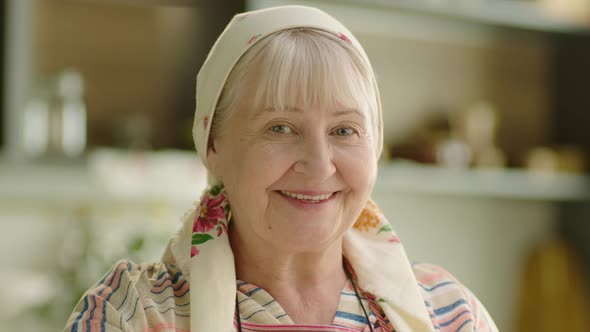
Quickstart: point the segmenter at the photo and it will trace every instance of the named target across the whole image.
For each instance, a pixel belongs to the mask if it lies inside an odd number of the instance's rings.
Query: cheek
[[[356,194],[368,195],[372,189],[376,178],[377,170],[376,156],[372,149],[363,147],[359,147],[357,148],[337,151],[335,161],[338,171],[344,180]]]
[[[281,144],[270,144],[246,145],[236,146],[230,160],[227,161],[228,166],[224,173],[228,175],[231,182],[239,186],[238,189],[243,191],[260,190],[264,190],[274,183],[286,173],[290,168],[293,162],[292,157],[294,154],[290,152],[289,147]]]
[[[279,180],[290,168],[292,160],[288,158],[293,155],[286,146],[258,145],[256,146],[244,146],[234,149],[235,153],[231,166],[227,167],[225,171],[228,177],[225,184],[236,218],[243,221],[251,227],[259,230],[268,226],[265,216],[269,207],[269,188]]]
[[[342,231],[349,229],[355,223],[371,194],[375,182],[377,170],[376,157],[372,150],[367,153],[365,152],[356,154],[350,153],[340,156],[338,167],[343,180],[349,188],[349,191],[343,195],[343,214]]]

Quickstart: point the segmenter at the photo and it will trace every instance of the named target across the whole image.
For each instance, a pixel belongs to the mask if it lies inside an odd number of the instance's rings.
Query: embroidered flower
[[[392,235],[388,241],[388,242],[393,243],[401,243],[400,238],[394,235]]]
[[[192,246],[191,249],[191,257],[193,257],[199,254],[200,252],[196,246]]]
[[[220,222],[216,229],[217,229],[217,237],[220,237],[223,233],[223,232],[227,233],[227,226],[225,222]]]
[[[203,126],[205,130],[207,129],[209,117],[207,116],[205,116],[203,120]]]
[[[217,226],[219,220],[225,218],[225,214],[223,206],[223,202],[225,198],[225,195],[221,194],[217,196],[212,198],[205,198],[200,206],[199,214],[196,216],[193,227],[193,233],[197,232],[202,233],[206,233],[208,232]]]
[[[342,33],[339,33],[339,38],[348,43],[351,44],[352,42],[347,36]]]
[[[353,227],[359,230],[360,231],[368,232],[371,228],[376,228],[379,223],[378,219],[370,210],[365,208],[361,213],[361,214],[356,221]]]
[[[261,35],[262,34],[257,34],[259,35],[252,36],[247,42],[247,44],[250,44],[258,39]]]
[[[193,222],[193,232],[191,242],[191,257],[199,255],[200,251],[196,246],[215,239],[215,237],[208,233],[215,228],[217,237],[220,237],[225,231],[227,234],[227,225],[226,216],[231,214],[222,185],[218,185],[211,188],[209,192],[205,194],[198,206],[196,215]]]

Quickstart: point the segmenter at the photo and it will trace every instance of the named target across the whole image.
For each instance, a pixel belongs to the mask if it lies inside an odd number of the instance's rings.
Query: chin
[[[316,229],[308,229],[303,231],[300,229],[296,231],[284,232],[278,237],[277,234],[273,234],[272,241],[277,248],[282,251],[294,253],[313,252],[323,251],[342,238],[345,231],[340,231],[338,232],[333,229],[328,230],[315,228]]]

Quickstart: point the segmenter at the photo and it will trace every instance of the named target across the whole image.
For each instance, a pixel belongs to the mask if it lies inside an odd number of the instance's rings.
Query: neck
[[[244,281],[255,285],[270,293],[285,310],[294,323],[307,324],[332,324],[339,301],[341,292],[345,285],[347,279],[342,262],[342,243],[341,239],[333,243],[323,250],[310,252],[285,252],[260,241],[246,241],[230,227],[229,235],[232,247],[240,249],[234,251],[237,278]]]

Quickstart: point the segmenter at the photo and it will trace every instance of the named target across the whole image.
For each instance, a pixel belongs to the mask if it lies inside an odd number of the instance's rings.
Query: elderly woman
[[[210,186],[196,205],[185,217],[183,226],[170,243],[161,263],[139,265],[126,261],[119,263],[85,294],[67,322],[66,331],[442,331],[497,331],[492,319],[473,294],[442,268],[426,264],[411,265],[398,238],[387,221],[369,197],[375,181],[382,144],[381,109],[377,84],[369,61],[360,44],[344,26],[321,10],[299,6],[284,6],[236,15],[214,45],[197,78],[197,104],[193,133],[199,156],[208,169]]]

